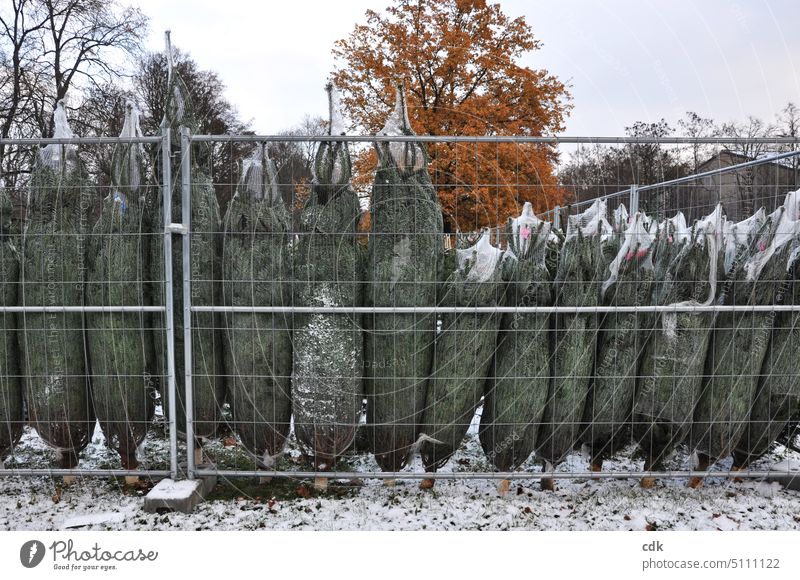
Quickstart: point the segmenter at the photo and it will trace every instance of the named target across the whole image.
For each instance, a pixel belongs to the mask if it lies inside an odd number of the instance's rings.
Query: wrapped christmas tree
[[[693,425],[690,438],[692,449],[698,454],[698,470],[704,470],[717,459],[726,457],[732,453],[745,430],[772,328],[772,314],[765,312],[755,312],[744,309],[736,312],[720,312],[716,319],[706,359],[704,382],[693,417]],[[735,224],[726,224],[725,243],[725,279],[718,299],[720,304],[744,306],[772,304],[775,282],[751,275],[750,262],[762,260],[761,254],[770,246],[775,230],[774,216],[766,217],[762,208],[754,216]],[[702,484],[701,478],[692,478],[689,485],[696,487]]]
[[[563,313],[556,316],[552,338],[552,379],[546,408],[537,446],[537,452],[544,461],[546,470],[550,470],[566,456],[582,438],[582,434],[586,427],[583,423],[583,413],[593,372],[597,332],[600,324],[596,313]],[[560,306],[591,307],[598,305],[603,275],[607,262],[604,246],[611,237],[612,229],[606,218],[606,202],[598,199],[584,213],[569,217],[566,239],[562,248],[555,283],[555,305]],[[552,489],[552,482],[545,479],[542,486]]]
[[[7,453],[11,451],[21,436],[24,424],[23,407],[23,392],[19,366],[18,315],[12,312],[0,313],[3,325],[0,335],[0,388],[0,467]],[[18,302],[19,262],[19,235],[12,218],[12,204],[3,184],[0,180],[0,278],[2,306],[16,306]]]
[[[445,313],[441,315],[442,320],[441,329],[436,336],[433,371],[429,382],[420,438],[420,451],[426,471],[433,471],[444,465],[457,450],[465,436],[481,399],[487,374],[494,354],[500,318],[499,314],[485,313]],[[491,232],[486,230],[474,246],[447,252],[445,259],[445,271],[451,272],[440,289],[440,305],[458,307],[487,307],[502,303],[503,287],[501,260],[503,252],[491,244]],[[424,487],[431,487],[434,480],[425,480]]]
[[[86,271],[86,246],[88,230],[88,211],[92,202],[88,178],[80,165],[75,145],[50,144],[39,152],[32,172],[26,212],[26,223],[22,239],[19,304],[30,306],[80,306],[84,304],[84,287]],[[81,312],[26,313],[21,316],[21,371],[26,378],[25,393],[29,422],[43,439],[58,450],[62,467],[69,468],[77,465],[79,452],[88,444],[95,422],[89,391],[89,371],[84,340],[83,319]],[[54,112],[55,138],[67,138],[74,136],[69,126],[63,104],[59,101]]]
[[[352,444],[361,415],[363,396],[363,335],[360,315],[317,313],[295,315],[293,327],[294,361],[292,380],[292,402],[295,432],[300,446],[313,458],[317,469],[323,470],[332,468],[336,459]],[[361,306],[363,298],[363,253],[356,237],[361,212],[358,197],[350,185],[351,160],[347,144],[342,142],[321,142],[315,157],[315,180],[301,216],[303,230],[295,251],[294,284],[294,304],[298,306]],[[336,91],[330,83],[327,87],[329,102],[329,135],[344,135]]]
[[[220,214],[213,184],[206,168],[210,162],[209,151],[201,144],[191,149],[191,209],[190,264],[192,304],[196,306],[211,306],[221,304]],[[200,441],[215,434],[221,422],[225,391],[221,324],[223,318],[213,312],[192,313],[192,371],[194,435]],[[182,127],[196,132],[198,125],[186,85],[172,66],[172,54],[168,47],[167,54],[169,76],[165,87],[167,98],[164,123],[171,128],[172,147],[171,174],[171,218],[174,223],[182,222],[181,167],[180,141]],[[183,261],[182,236],[174,235],[172,240],[173,298],[177,422],[179,432],[185,432],[186,421],[183,304]],[[151,248],[151,281],[164,280],[163,243],[155,236]],[[163,221],[163,203],[160,191],[154,207],[154,227],[160,228]],[[152,285],[155,290],[155,305],[164,305],[162,285]],[[161,397],[164,405],[168,404],[167,392],[163,391]],[[164,347],[156,352],[166,352]]]
[[[96,414],[108,445],[120,454],[123,467],[134,470],[137,466],[136,450],[147,434],[154,410],[155,388],[154,378],[158,373],[152,317],[143,312],[91,312],[86,315],[87,342],[92,368],[92,398]],[[94,227],[89,243],[86,300],[87,306],[151,306],[152,298],[145,284],[150,272],[150,232],[153,226],[148,219],[146,198],[155,194],[154,189],[145,184],[145,165],[144,152],[140,144],[118,144],[112,158],[112,185],[110,194],[104,199],[100,216]],[[120,137],[141,137],[137,113],[132,103],[127,103],[124,125]]]
[[[278,455],[282,452],[290,427],[291,412],[290,379],[292,364],[291,319],[284,313],[264,313],[234,312],[225,315],[225,358],[228,395],[235,429],[239,434],[244,445],[254,456],[262,468],[272,468]],[[288,306],[290,302],[288,232],[289,216],[278,190],[275,173],[263,147],[258,149],[244,165],[242,179],[224,217],[224,235],[222,251],[224,276],[223,301],[226,306]]]
[[[365,305],[380,307],[415,307],[436,305],[437,274],[443,246],[443,220],[437,196],[427,171],[427,157],[421,144],[414,142],[381,142],[376,145],[379,163],[374,182],[371,209],[371,231],[366,279],[369,283],[365,298]],[[379,466],[385,471],[397,471],[404,466],[415,441],[425,404],[427,380],[431,367],[437,316],[431,313],[407,314],[380,313],[366,318],[370,333],[366,335],[365,360],[368,423],[372,448]],[[414,135],[408,118],[403,87],[398,86],[396,107],[380,134],[392,136]]]
[[[516,470],[534,451],[547,400],[550,380],[550,315],[514,312],[502,315],[497,348],[492,371],[486,381],[479,436],[482,447],[489,461],[500,471]],[[508,235],[509,245],[504,265],[504,278],[508,283],[504,305],[524,307],[553,306],[552,280],[554,268],[547,261],[547,253],[556,251],[560,240],[551,231],[551,224],[538,219],[534,214],[530,203],[525,203],[521,216],[509,220]],[[508,485],[504,481],[501,485],[501,492]]]
[[[750,411],[748,424],[733,453],[735,469],[743,469],[756,459],[767,453],[786,425],[800,411],[800,375],[797,371],[797,362],[800,358],[800,312],[796,311],[775,312],[772,332]],[[759,260],[750,264],[749,277],[758,276],[766,292],[774,291],[774,304],[785,305],[800,305],[800,204],[800,190],[788,194],[786,201],[780,209],[775,234],[768,249]],[[768,287],[771,281],[775,285],[772,289]]]
[[[677,445],[684,442],[692,425],[692,415],[702,384],[704,364],[715,315],[710,312],[666,312],[656,317],[651,336],[642,358],[634,402],[633,432],[645,455],[645,470],[657,469]],[[718,270],[721,264],[722,230],[723,218],[721,205],[715,211],[688,229],[682,213],[660,225],[652,251],[655,276],[652,294],[653,305],[668,305],[677,307],[711,305],[716,299]],[[642,480],[643,487],[651,487],[655,481],[649,477]]]
[[[598,342],[594,378],[586,403],[585,420],[590,427],[587,439],[591,452],[591,469],[598,472],[601,468],[603,459],[619,451],[630,439],[629,427],[632,413],[635,385],[641,356],[647,341],[651,315],[634,312],[611,312],[603,315]],[[651,285],[654,275],[652,256],[653,235],[648,231],[644,214],[636,213],[625,231],[619,235],[621,243],[617,255],[609,266],[608,277],[601,288],[602,304],[610,306],[649,306]]]

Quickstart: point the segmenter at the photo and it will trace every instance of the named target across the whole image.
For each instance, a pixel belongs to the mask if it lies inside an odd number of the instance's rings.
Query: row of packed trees
[[[342,101],[350,117],[349,131],[375,134],[393,106],[395,79],[403,79],[407,88],[410,124],[418,134],[451,135],[546,135],[560,133],[571,107],[568,87],[546,70],[522,66],[519,59],[541,47],[524,18],[507,17],[498,5],[481,0],[394,0],[384,12],[367,11],[366,20],[333,47],[336,63],[332,79],[342,92]],[[149,20],[139,9],[122,6],[118,0],[13,0],[0,11],[0,138],[51,136],[54,104],[66,97],[67,111],[78,135],[117,135],[126,100],[137,102],[144,134],[156,134],[163,115],[166,63],[162,55],[145,52],[141,43]],[[445,231],[470,230],[503,223],[529,200],[538,212],[553,206],[563,196],[555,175],[557,151],[550,146],[436,144],[429,148],[432,178],[443,207]],[[200,133],[250,133],[252,128],[223,96],[224,85],[216,72],[204,70],[186,54],[177,53],[175,64],[195,104]],[[269,154],[276,164],[283,197],[293,208],[295,227],[311,180],[312,144],[283,143],[270,146]],[[210,157],[212,177],[221,208],[230,200],[239,169],[235,161],[245,155],[241,145],[216,145]],[[0,145],[0,169],[9,190],[19,198],[29,177],[32,159],[30,150]],[[369,184],[378,160],[374,151],[366,147],[354,159],[354,185],[361,195],[369,195]],[[110,155],[108,151],[83,160],[90,173],[101,185],[110,183]],[[325,130],[322,119],[309,117],[287,129],[286,133],[320,134]]]
[[[750,138],[779,138],[800,136],[800,108],[791,101],[775,115],[774,123],[750,116],[744,122],[721,122],[690,111],[675,124],[662,119],[657,122],[637,122],[626,128],[626,136],[638,138],[662,138],[678,134],[693,138],[721,138],[721,143],[692,143],[678,146],[655,143],[635,143],[618,146],[593,145],[576,148],[559,170],[559,182],[566,191],[565,199],[570,202],[592,199],[627,188],[631,184],[653,184],[696,173],[703,164],[723,149],[743,157],[752,159],[797,147],[790,145],[774,145],[767,143],[748,143],[735,140]],[[737,186],[743,202],[747,201],[744,197],[753,195],[754,168],[736,174]],[[784,161],[792,170],[793,180],[785,186],[793,189],[800,185],[800,162],[794,157]]]

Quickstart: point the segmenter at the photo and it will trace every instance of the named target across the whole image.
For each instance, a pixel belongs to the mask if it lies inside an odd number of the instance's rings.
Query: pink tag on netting
[[[523,239],[527,239],[526,240],[530,238],[531,232],[530,228],[526,227],[522,227],[520,231],[520,233]]]

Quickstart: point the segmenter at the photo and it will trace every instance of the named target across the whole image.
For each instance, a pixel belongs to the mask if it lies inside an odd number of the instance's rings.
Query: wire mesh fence
[[[656,145],[684,157],[697,143],[730,145],[730,140],[378,136],[208,136],[165,130],[163,136],[16,141],[7,145],[34,150],[31,174],[6,184],[3,211],[4,364],[2,370],[2,475],[201,476],[406,479],[481,478],[499,479],[585,477],[693,477],[729,475],[763,477],[779,454],[793,454],[800,403],[797,272],[800,214],[792,140],[766,140],[757,160],[718,150],[693,173],[638,186],[623,180],[631,168],[594,168],[590,162],[559,178],[538,178],[538,160],[589,144]],[[99,440],[111,451],[100,460],[85,450]],[[40,452],[33,439],[44,441],[60,455]]]

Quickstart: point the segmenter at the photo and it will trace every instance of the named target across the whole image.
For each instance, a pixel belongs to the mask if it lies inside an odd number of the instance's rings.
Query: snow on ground
[[[499,497],[493,480],[439,480],[432,491],[418,490],[418,481],[401,479],[393,489],[374,479],[331,482],[327,493],[316,494],[308,481],[275,478],[271,484],[261,484],[253,479],[227,479],[221,474],[215,491],[190,515],[175,513],[147,514],[142,510],[144,489],[124,487],[121,479],[85,478],[60,490],[50,477],[10,477],[0,479],[0,529],[13,530],[91,529],[96,530],[289,530],[293,529],[338,530],[705,530],[800,529],[800,492],[783,489],[779,484],[756,481],[738,483],[722,478],[710,478],[701,490],[687,488],[685,479],[662,479],[654,490],[641,490],[637,480],[558,480],[558,491],[542,492],[535,480],[514,481],[506,497]],[[53,455],[33,431],[27,430],[14,456],[6,466],[44,467]],[[489,470],[473,428],[462,448],[443,470],[454,471]],[[106,447],[98,430],[82,455],[81,466],[119,467],[118,459]],[[208,452],[220,466],[243,466],[243,454],[230,438],[210,444]],[[165,468],[163,429],[154,428],[144,447],[143,463],[154,468]],[[641,470],[642,464],[631,450],[603,467],[612,470]],[[367,471],[378,469],[371,457],[362,455],[349,458],[336,467]],[[781,461],[796,462],[800,457],[780,446],[754,467],[763,467]],[[558,470],[585,471],[588,466],[585,458],[575,453]],[[296,446],[291,445],[283,466],[288,469],[305,469]],[[678,453],[670,468],[687,469],[689,457]],[[421,469],[418,459],[411,468]],[[526,469],[539,470],[531,463]]]

